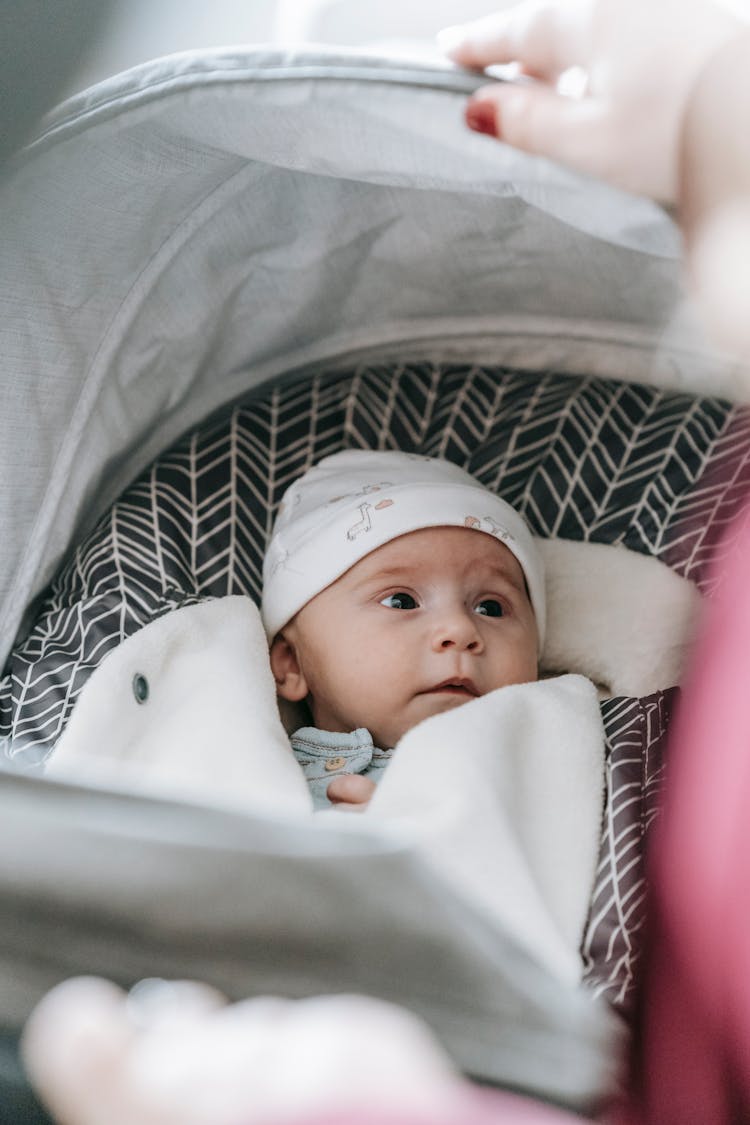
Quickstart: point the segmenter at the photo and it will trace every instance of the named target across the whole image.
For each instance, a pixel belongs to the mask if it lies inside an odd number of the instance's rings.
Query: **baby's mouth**
[[[471,679],[463,678],[456,678],[444,681],[426,690],[423,694],[430,694],[437,693],[450,695],[454,695],[468,699],[478,697],[480,694],[479,690]]]

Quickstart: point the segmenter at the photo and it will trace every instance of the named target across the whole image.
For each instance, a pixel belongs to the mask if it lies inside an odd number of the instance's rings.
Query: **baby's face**
[[[323,730],[347,732],[365,726],[378,747],[391,748],[418,721],[459,706],[500,686],[536,680],[538,672],[536,623],[519,562],[501,542],[485,533],[458,527],[425,529],[405,534],[372,552],[310,601],[281,632],[293,649],[300,675],[295,691],[279,682],[280,695],[290,699],[308,695],[315,725]]]

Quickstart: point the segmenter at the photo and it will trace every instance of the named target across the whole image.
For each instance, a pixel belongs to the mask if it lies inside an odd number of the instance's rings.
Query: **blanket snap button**
[[[345,765],[346,759],[343,757],[336,757],[327,760],[325,763],[325,770],[328,772],[333,772],[340,769]]]
[[[136,673],[133,678],[132,685],[133,694],[137,703],[142,704],[147,701],[149,694],[149,685],[145,676],[140,673]]]

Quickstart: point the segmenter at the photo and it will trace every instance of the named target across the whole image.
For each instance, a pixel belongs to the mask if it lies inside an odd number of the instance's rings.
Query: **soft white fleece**
[[[497,922],[510,929],[560,976],[575,977],[580,969],[577,952],[585,922],[597,855],[603,784],[603,735],[594,686],[578,674],[504,689],[420,724],[405,736],[364,817],[325,812],[312,819],[312,803],[279,716],[264,634],[257,609],[248,598],[233,596],[181,608],[153,621],[109,654],[87,682],[48,767],[48,774],[283,817],[311,817],[310,831],[323,830],[330,815],[348,831],[397,832]],[[549,624],[543,666],[584,673],[614,693],[641,694],[665,686],[677,677],[694,620],[697,596],[691,586],[658,563],[619,549],[553,541],[547,547]],[[132,686],[137,675],[148,681],[148,700],[139,703]],[[661,627],[661,607],[666,606],[669,630]]]

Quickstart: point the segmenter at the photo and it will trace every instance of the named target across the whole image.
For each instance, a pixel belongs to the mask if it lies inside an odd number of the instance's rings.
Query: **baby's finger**
[[[565,70],[582,62],[583,46],[581,31],[580,3],[569,8],[549,0],[527,0],[527,2],[465,25],[448,28],[438,34],[438,45],[455,63],[476,69],[484,69],[492,65],[519,62],[525,73],[553,81]]]
[[[375,791],[375,783],[369,778],[356,774],[341,774],[332,780],[328,786],[326,792],[329,800],[336,805],[366,805]]]

